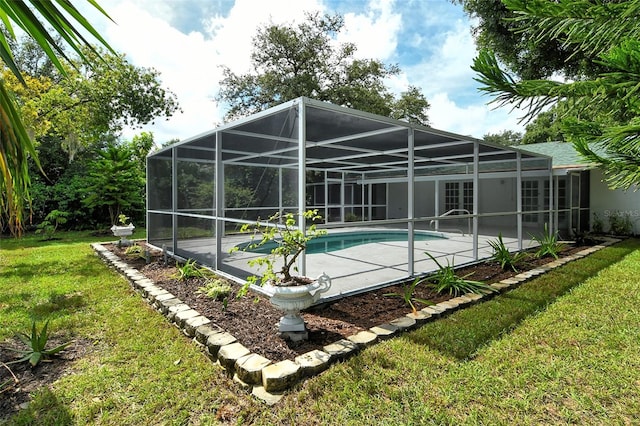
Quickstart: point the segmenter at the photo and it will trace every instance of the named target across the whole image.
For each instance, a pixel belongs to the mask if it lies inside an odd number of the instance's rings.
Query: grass
[[[82,235],[79,242],[66,242],[67,237],[58,244],[11,241],[8,251],[2,239],[0,288],[0,342],[27,328],[33,319],[51,319],[50,332],[68,338],[90,340],[92,349],[73,365],[73,374],[59,379],[51,389],[39,389],[31,406],[10,420],[9,424],[334,424],[347,425],[376,424],[631,424],[637,421],[640,410],[640,292],[637,277],[640,273],[640,240],[629,240],[557,269],[504,294],[367,349],[291,390],[276,407],[267,407],[241,391],[187,339],[131,291],[127,283],[95,258]]]

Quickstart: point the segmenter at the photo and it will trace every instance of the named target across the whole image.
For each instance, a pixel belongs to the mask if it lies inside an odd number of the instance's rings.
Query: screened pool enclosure
[[[333,285],[325,300],[392,283],[435,269],[426,252],[461,265],[491,255],[488,243],[500,233],[512,249],[529,247],[531,235],[542,234],[545,222],[553,229],[570,227],[571,207],[569,189],[553,176],[550,157],[490,144],[475,139],[304,98],[299,98],[249,117],[220,127],[161,150],[148,157],[147,198],[147,242],[178,257],[189,258],[242,282],[256,271],[247,266],[248,259],[262,254],[242,251],[230,253],[230,248],[247,242],[248,236],[237,232],[241,226],[280,212],[300,212],[317,208],[329,233],[298,260],[299,274],[316,276],[324,272],[332,277]]]

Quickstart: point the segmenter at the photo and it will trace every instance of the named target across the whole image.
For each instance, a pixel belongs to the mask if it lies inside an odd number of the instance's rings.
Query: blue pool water
[[[331,252],[365,244],[396,241],[407,241],[408,236],[406,231],[391,231],[381,230],[379,231],[353,231],[330,234],[320,237],[309,242],[306,251],[307,254],[314,254]],[[439,235],[425,232],[415,232],[415,241],[424,241],[447,238]],[[260,247],[248,251],[255,253],[261,253],[265,254],[270,253],[272,249],[276,247],[275,243],[268,243]],[[239,245],[240,249],[247,246],[248,242]]]

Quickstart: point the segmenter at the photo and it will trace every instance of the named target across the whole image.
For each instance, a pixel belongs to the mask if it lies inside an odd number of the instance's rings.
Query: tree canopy
[[[57,69],[64,71],[62,63],[68,57],[56,36],[61,37],[67,46],[83,58],[83,48],[91,46],[84,34],[90,34],[102,45],[113,52],[110,47],[85,17],[67,0],[39,1],[12,0],[0,2],[0,9],[4,31],[0,32],[0,58],[6,68],[23,83],[25,83],[21,71],[15,61],[9,41],[15,37],[14,25],[31,37],[43,50]],[[21,115],[15,103],[13,95],[5,86],[4,79],[0,80],[0,227],[6,224],[14,235],[22,233],[24,218],[23,212],[30,201],[29,189],[30,185],[28,159],[37,157],[32,140],[23,124]],[[106,13],[95,0],[88,0],[92,7],[108,18]],[[48,25],[54,30],[47,30]]]
[[[505,130],[498,133],[488,133],[484,135],[483,139],[487,142],[493,143],[506,146],[510,146],[519,145],[522,140],[522,134],[518,132],[511,130]]]
[[[382,115],[427,125],[429,103],[418,87],[410,86],[397,99],[385,85],[385,79],[398,74],[401,70],[395,65],[387,65],[376,59],[355,59],[356,46],[351,43],[336,43],[335,36],[343,29],[344,21],[340,15],[321,15],[317,13],[307,15],[307,19],[297,26],[269,24],[259,29],[253,40],[253,50],[251,54],[252,72],[237,75],[227,67],[223,67],[223,77],[216,100],[229,107],[225,120],[231,120],[252,114],[281,103],[303,96]]]
[[[84,149],[108,135],[117,136],[124,127],[138,127],[160,117],[169,117],[179,109],[175,95],[161,86],[158,71],[134,66],[128,63],[124,55],[101,52],[101,60],[91,51],[84,53],[93,63],[91,67],[71,57],[71,65],[65,67],[66,77],[53,70],[46,73],[40,72],[34,75],[23,73],[27,86],[23,85],[7,71],[5,77],[7,87],[15,93],[25,124],[36,140],[37,147],[43,135],[62,138],[62,146],[72,159],[79,150]],[[47,69],[45,60],[32,51],[29,55],[30,63],[45,64],[40,67],[29,67],[29,71]],[[25,51],[30,52],[30,42],[26,40],[16,46],[16,51],[23,56]]]
[[[596,75],[603,71],[603,64],[599,63],[596,52],[586,49],[576,50],[569,45],[563,34],[561,26],[557,26],[558,34],[541,30],[539,26],[530,22],[530,16],[525,11],[541,7],[541,2],[510,1],[504,2],[500,0],[451,0],[462,5],[466,13],[478,22],[473,30],[478,48],[493,51],[497,58],[513,73],[524,79],[534,79],[550,77],[555,74],[563,75],[568,78],[577,78]],[[561,21],[565,23],[562,8],[553,5],[557,2],[547,2],[546,8],[545,25],[550,25]],[[602,13],[610,14],[609,9],[617,8],[617,0],[607,0],[600,2]],[[575,29],[586,23],[589,19],[571,23]],[[584,0],[576,3],[593,3],[588,0]],[[617,16],[613,10],[609,16]]]
[[[483,85],[482,90],[493,95],[495,103],[527,108],[526,120],[563,101],[569,117],[562,124],[565,137],[587,161],[600,165],[607,176],[609,185],[613,188],[625,188],[636,187],[640,182],[640,32],[640,0],[632,0],[620,3],[594,3],[584,0],[561,0],[554,2],[543,0],[504,0],[505,5],[518,16],[518,22],[531,26],[531,31],[540,38],[555,40],[571,53],[593,55],[605,70],[594,77],[573,81],[562,82],[546,79],[519,80],[502,69],[494,53],[483,49],[474,62],[473,69],[479,73],[477,80]],[[599,112],[597,120],[592,117],[581,118],[580,112],[595,108]]]

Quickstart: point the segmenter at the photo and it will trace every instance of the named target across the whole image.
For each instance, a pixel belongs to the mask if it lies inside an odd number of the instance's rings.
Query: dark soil
[[[192,278],[181,280],[174,278],[177,270],[172,260],[166,267],[157,253],[149,264],[139,256],[126,256],[122,250],[115,246],[106,246],[161,287],[168,291],[220,327],[229,332],[252,352],[259,354],[275,362],[290,359],[314,349],[321,349],[325,345],[403,316],[412,311],[401,296],[384,296],[389,293],[404,294],[403,285],[396,285],[345,298],[311,308],[302,314],[309,332],[309,340],[302,342],[293,342],[286,340],[278,333],[277,324],[283,313],[271,305],[266,297],[252,293],[242,298],[236,298],[234,293],[229,297],[225,308],[222,301],[215,301],[197,291],[206,283],[206,278]],[[496,262],[485,262],[457,270],[458,275],[489,284],[513,276],[516,272],[502,270]],[[449,294],[441,295],[434,293],[427,285],[418,285],[413,294],[414,298],[429,301],[434,304],[452,298]],[[518,265],[518,271],[524,271],[552,261],[553,258],[537,259],[532,256]],[[567,246],[562,254],[569,254],[584,247]],[[418,310],[428,305],[415,301],[415,305]]]

